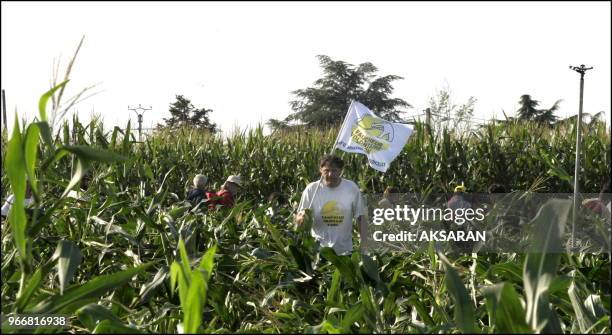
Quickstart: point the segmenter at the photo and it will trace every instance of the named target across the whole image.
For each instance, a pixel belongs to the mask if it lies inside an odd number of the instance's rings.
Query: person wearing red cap
[[[215,209],[220,206],[230,208],[234,206],[234,200],[239,190],[242,186],[242,181],[240,176],[236,175],[230,175],[227,179],[218,192],[207,192],[206,194],[208,201],[208,206],[209,210]]]

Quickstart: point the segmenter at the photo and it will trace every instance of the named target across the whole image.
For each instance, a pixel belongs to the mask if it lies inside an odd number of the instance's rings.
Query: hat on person
[[[234,183],[239,186],[242,187],[242,183],[241,178],[239,175],[231,175],[227,178],[226,182],[230,182]]]
[[[454,192],[465,192],[466,190],[466,188],[463,182],[462,181],[461,185],[457,185],[454,189]]]

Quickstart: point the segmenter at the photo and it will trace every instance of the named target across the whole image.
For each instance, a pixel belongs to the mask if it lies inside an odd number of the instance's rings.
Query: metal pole
[[[6,90],[2,89],[2,119],[4,127],[4,128],[7,132],[8,135],[7,123],[6,108],[6,104],[5,91]]]
[[[138,127],[139,135],[139,142],[143,141],[142,140],[142,135],[141,137],[142,129],[142,122],[143,118],[142,114],[138,114],[138,118],[139,128]]]
[[[570,69],[580,73],[580,86],[579,109],[576,126],[576,153],[575,162],[574,185],[573,208],[573,214],[571,236],[571,247],[573,251],[575,247],[575,226],[577,219],[578,205],[579,183],[580,160],[581,146],[581,137],[583,102],[584,78],[585,71],[592,69],[593,67],[586,68],[584,64],[581,64],[580,67],[576,67],[570,66]]]

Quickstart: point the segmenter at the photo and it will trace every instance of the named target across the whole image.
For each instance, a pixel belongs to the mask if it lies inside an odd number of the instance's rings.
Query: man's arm
[[[306,204],[310,202],[310,198],[308,192],[308,187],[303,191],[297,211],[298,213],[295,215],[294,220],[297,225],[300,225],[304,223],[306,213],[306,209],[310,209],[305,207],[308,205]]]
[[[357,218],[357,221],[360,240],[360,249],[363,253],[364,244],[365,245],[367,230],[367,226],[368,222],[367,217],[366,215],[362,215]]]

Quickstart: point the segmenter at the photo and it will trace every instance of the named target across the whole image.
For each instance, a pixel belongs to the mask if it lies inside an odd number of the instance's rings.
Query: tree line
[[[352,100],[357,100],[367,106],[377,115],[391,122],[409,122],[404,116],[411,104],[400,98],[392,97],[394,88],[393,83],[404,78],[397,75],[379,75],[377,67],[369,62],[362,63],[356,66],[340,60],[334,60],[325,55],[317,55],[324,76],[315,81],[312,86],[290,92],[294,97],[289,104],[292,112],[282,120],[269,119],[266,123],[273,131],[312,128],[336,127],[340,125]],[[195,107],[190,100],[181,95],[176,95],[176,101],[169,105],[170,118],[164,118],[164,123],[156,125],[159,128],[188,126],[202,129],[214,133],[218,131],[217,125],[209,119],[213,109]],[[440,91],[428,101],[428,120],[433,122],[454,120],[457,128],[468,126],[473,114],[476,101],[475,97],[470,97],[466,103],[459,105],[452,103],[449,88]],[[554,114],[559,108],[562,100],[557,100],[550,108],[540,108],[540,102],[527,93],[518,99],[519,107],[516,111],[516,117],[507,117],[502,122],[521,120],[533,121],[551,126],[561,120]],[[595,114],[592,119],[600,119],[603,112]]]

